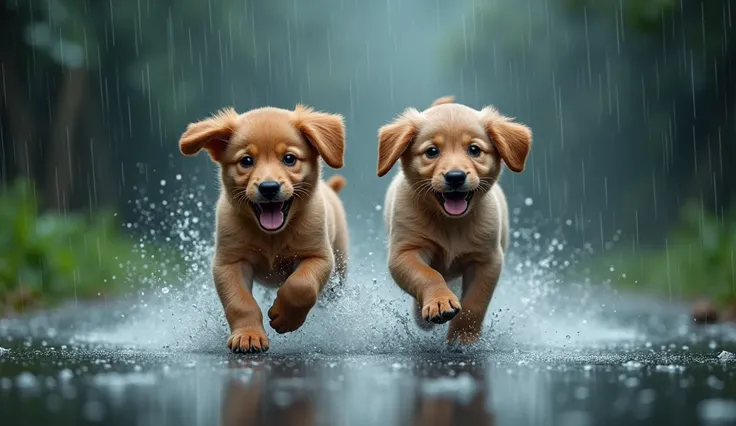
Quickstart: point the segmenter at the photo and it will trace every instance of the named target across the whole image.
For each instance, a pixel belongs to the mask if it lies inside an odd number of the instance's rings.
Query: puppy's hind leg
[[[501,273],[504,259],[503,251],[499,248],[493,252],[487,261],[473,264],[463,273],[463,290],[462,301],[463,311],[451,321],[447,337],[448,343],[470,344],[476,342],[481,336],[484,318],[490,303]]]
[[[341,288],[346,284],[348,275],[348,244],[347,225],[345,222],[342,227],[346,230],[339,233],[334,244],[334,259],[335,275],[337,279],[337,283]]]
[[[333,248],[334,258],[334,270],[330,280],[322,294],[325,301],[330,302],[337,300],[344,290],[347,284],[348,272],[348,237],[346,231],[337,235]]]
[[[343,293],[347,284],[347,261],[346,256],[341,252],[335,251],[335,265],[333,273],[329,281],[325,286],[321,294],[320,301],[323,301],[327,303],[332,303],[337,301]]]

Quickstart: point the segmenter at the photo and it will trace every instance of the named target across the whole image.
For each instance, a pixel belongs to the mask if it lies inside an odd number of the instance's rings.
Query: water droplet
[[[533,205],[533,201],[532,198],[528,197],[524,200],[526,206],[531,206]]]
[[[169,288],[167,287],[163,287],[161,290],[163,294],[168,294],[169,292]]]

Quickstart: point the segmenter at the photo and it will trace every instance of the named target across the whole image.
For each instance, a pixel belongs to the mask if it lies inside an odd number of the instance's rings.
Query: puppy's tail
[[[332,175],[327,179],[326,183],[334,192],[338,193],[344,188],[347,182],[343,176],[339,175]]]
[[[455,102],[455,97],[451,95],[448,96],[440,97],[433,102],[430,107],[434,107],[435,106],[444,104],[453,103]]]

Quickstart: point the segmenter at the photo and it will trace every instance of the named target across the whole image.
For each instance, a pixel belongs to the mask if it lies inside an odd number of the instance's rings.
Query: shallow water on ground
[[[474,347],[453,350],[437,342],[442,330],[427,334],[406,326],[415,339],[386,335],[383,344],[357,332],[347,345],[319,345],[321,337],[296,332],[290,345],[288,335],[275,340],[269,353],[254,355],[231,355],[224,350],[225,333],[211,333],[197,334],[185,345],[173,348],[167,339],[155,346],[151,338],[129,341],[113,332],[121,323],[106,326],[95,318],[117,317],[125,306],[69,306],[52,313],[0,321],[0,412],[7,413],[2,424],[15,425],[56,424],[221,425],[372,425],[385,424],[604,425],[608,424],[717,425],[736,424],[736,328],[725,325],[701,327],[692,325],[683,307],[620,299],[619,314],[607,329],[585,329],[576,337],[553,338],[531,342],[509,336],[493,341],[493,335]],[[327,306],[314,316],[331,315]],[[148,335],[151,330],[138,328],[139,335]]]

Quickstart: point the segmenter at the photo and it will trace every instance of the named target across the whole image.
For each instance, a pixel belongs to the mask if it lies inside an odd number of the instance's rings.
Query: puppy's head
[[[289,213],[298,209],[300,204],[309,198],[320,178],[319,156],[332,168],[342,168],[345,143],[343,117],[336,115],[318,112],[299,104],[294,111],[268,107],[254,110],[239,115],[231,108],[222,110],[212,117],[189,125],[179,140],[180,151],[185,155],[194,155],[203,149],[207,150],[212,160],[220,165],[223,189],[234,206],[248,206],[246,210],[257,222],[263,231],[273,233],[282,231],[291,218]]]
[[[379,130],[379,152],[377,173],[379,177],[388,173],[400,158],[403,171],[413,189],[415,196],[432,198],[430,202],[445,215],[451,217],[463,217],[472,207],[473,198],[489,191],[500,175],[502,160],[514,173],[523,171],[531,146],[532,134],[529,128],[502,115],[490,105],[479,111],[454,102],[453,97],[444,97],[435,101],[430,108],[422,112],[412,108],[407,109],[396,119]]]

